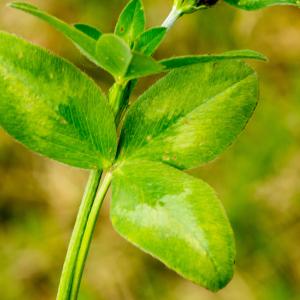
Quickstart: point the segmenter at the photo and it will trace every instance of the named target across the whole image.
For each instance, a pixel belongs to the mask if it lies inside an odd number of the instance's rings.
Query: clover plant
[[[249,59],[267,60],[262,54],[249,50],[231,51],[214,55],[198,55],[168,58],[158,61],[151,57],[163,40],[168,30],[180,16],[215,5],[218,0],[175,0],[170,14],[162,25],[146,29],[144,10],[141,0],[131,0],[120,15],[114,33],[103,33],[98,29],[86,24],[76,24],[72,26],[27,3],[13,2],[10,6],[35,16],[47,22],[67,37],[81,53],[99,67],[111,74],[115,82],[106,96],[93,80],[67,61],[37,46],[6,32],[0,32],[0,125],[14,138],[35,152],[71,166],[90,170],[90,175],[77,218],[62,272],[57,299],[64,300],[77,298],[83,270],[99,211],[108,189],[112,184],[112,198],[110,212],[111,222],[116,231],[127,240],[158,259],[184,277],[212,291],[217,291],[225,286],[233,276],[235,257],[234,235],[224,209],[215,192],[207,183],[184,172],[188,169],[198,167],[214,159],[232,143],[244,128],[256,107],[258,96],[258,83],[255,71],[243,61]],[[300,5],[298,0],[224,0],[240,9],[253,10],[276,4]],[[160,73],[165,75],[140,96],[133,105],[129,105],[130,96],[139,78]]]

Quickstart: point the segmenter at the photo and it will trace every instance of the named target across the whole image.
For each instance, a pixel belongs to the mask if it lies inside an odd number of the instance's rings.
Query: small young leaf
[[[116,130],[113,116],[105,98],[96,84],[74,66],[62,59],[53,55],[42,49],[12,35],[0,31],[0,125],[10,134],[30,149],[48,157],[73,166],[90,169],[95,168],[108,168],[114,159],[116,148]]]
[[[224,0],[227,2],[232,5],[237,7],[238,8],[248,10],[254,10],[270,6],[279,5],[291,5],[300,7],[300,3],[299,0]]]
[[[239,61],[220,61],[218,62],[198,64],[178,69],[172,71],[143,94],[130,108],[125,119],[121,135],[119,161],[125,160],[131,157],[146,159],[157,161],[162,161],[181,169],[186,169],[196,167],[215,158],[229,146],[243,129],[251,116],[257,103],[258,91],[257,77],[253,70],[244,63]]]
[[[109,72],[114,76],[117,81],[124,79],[128,80],[145,76],[162,72],[163,70],[163,66],[150,57],[137,53],[132,53],[129,47],[124,40],[117,36],[113,34],[103,34],[97,43],[97,60],[102,68]]]
[[[147,76],[163,72],[164,70],[163,66],[152,58],[138,53],[133,53],[133,55],[132,59],[125,76],[123,77],[128,80]]]
[[[81,30],[79,30],[52,16],[32,5],[26,3],[18,2],[14,2],[9,4],[11,8],[15,8],[21,10],[35,16],[41,19],[46,22],[52,26],[57,30],[62,33],[73,42],[76,47],[89,59],[96,64],[98,64],[95,58],[96,43],[95,40]]]
[[[126,239],[146,252],[157,258],[184,277],[213,291],[217,291],[226,285],[232,277],[234,264],[235,250],[233,233],[223,208],[213,190],[204,182],[166,165],[156,162],[138,161],[126,162],[114,171],[112,186],[111,220],[116,231]]]
[[[185,66],[201,63],[209,62],[213,62],[225,60],[242,59],[254,59],[263,61],[267,61],[267,58],[262,54],[258,52],[251,50],[235,50],[233,51],[229,51],[221,54],[213,55],[199,55],[187,56],[177,57],[161,60],[160,63],[168,70]]]
[[[142,53],[149,56],[153,54],[156,50],[165,36],[167,29],[164,27],[154,27],[147,30],[141,34],[139,38],[138,38],[134,48],[135,51]]]
[[[126,73],[131,62],[132,56],[131,50],[124,40],[117,36],[113,34],[104,34],[98,41],[96,50],[97,56],[97,60],[102,68],[111,73],[115,78],[124,77]]]
[[[90,25],[84,24],[74,24],[74,27],[84,33],[90,37],[95,40],[98,40],[102,34],[98,29]]]
[[[132,44],[137,38],[144,30],[145,26],[145,18],[143,6],[141,0],[131,0],[127,5],[121,14],[117,23],[115,30],[115,34],[123,38],[128,44],[128,45],[132,46]]]

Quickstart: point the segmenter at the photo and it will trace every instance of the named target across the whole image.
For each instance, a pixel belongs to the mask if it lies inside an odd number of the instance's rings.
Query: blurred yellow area
[[[243,12],[220,2],[216,7],[182,18],[171,31],[156,56],[160,58],[181,54],[212,53],[236,49],[252,49],[264,53],[271,60],[267,63],[252,63],[259,73],[261,90],[260,102],[250,123],[234,145],[217,160],[204,167],[190,171],[193,175],[204,178],[216,189],[226,208],[236,235],[237,250],[236,271],[232,282],[223,290],[214,294],[183,279],[156,260],[140,251],[125,241],[114,232],[109,220],[109,196],[101,213],[85,272],[79,299],[84,300],[205,300],[286,300],[300,299],[300,9],[292,7],[274,7],[255,12]],[[87,172],[74,169],[35,155],[16,142],[0,130],[0,300],[41,300],[54,299],[68,242],[87,177]],[[106,90],[112,82],[111,78],[88,61],[60,34],[36,18],[6,7],[7,1],[0,2],[0,29],[20,35],[37,44],[41,45],[70,60],[90,75]],[[30,3],[37,5],[69,23],[90,23],[105,32],[112,31],[117,18],[126,1],[76,0],[35,0]],[[173,1],[144,0],[149,26],[160,24],[168,13]],[[141,80],[134,97],[140,94],[154,79]]]

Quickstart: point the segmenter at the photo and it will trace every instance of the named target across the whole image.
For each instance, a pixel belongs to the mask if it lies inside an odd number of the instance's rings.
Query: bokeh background
[[[162,58],[177,54],[210,53],[245,48],[261,51],[271,59],[268,63],[253,63],[260,77],[261,93],[260,102],[253,118],[236,143],[217,160],[190,173],[206,180],[216,189],[226,208],[236,235],[237,250],[236,271],[232,282],[223,290],[214,294],[183,279],[154,259],[127,243],[113,231],[109,219],[109,198],[106,202],[102,211],[87,264],[79,299],[120,300],[204,300],[300,299],[300,9],[289,7],[274,7],[255,12],[243,12],[221,3],[218,7],[182,18],[171,31],[156,56]],[[31,153],[0,130],[0,300],[16,300],[54,299],[67,245],[88,173],[59,164]],[[111,78],[82,57],[63,36],[44,23],[33,17],[6,7],[7,1],[0,1],[0,29],[18,34],[67,58],[89,74],[106,90],[111,83]],[[118,15],[126,1],[116,0],[36,0],[30,2],[71,23],[86,22],[99,27],[105,32],[112,31]],[[172,1],[144,0],[149,26],[160,24],[170,9]],[[142,92],[155,78],[140,81],[134,97]]]

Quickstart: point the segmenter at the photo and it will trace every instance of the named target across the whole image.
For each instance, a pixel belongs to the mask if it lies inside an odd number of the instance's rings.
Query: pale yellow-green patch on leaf
[[[112,225],[123,237],[146,252],[157,258],[184,277],[213,291],[217,291],[226,285],[232,277],[234,265],[235,249],[233,234],[228,220],[221,204],[214,192],[206,183],[162,163],[138,160],[124,162],[113,172],[111,215]]]

